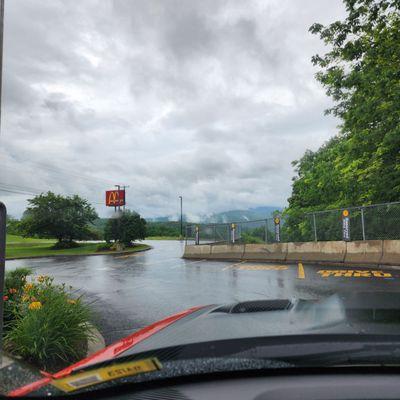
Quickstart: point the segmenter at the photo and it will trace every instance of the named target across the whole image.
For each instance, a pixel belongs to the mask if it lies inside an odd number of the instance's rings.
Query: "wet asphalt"
[[[166,316],[197,305],[229,303],[255,299],[294,298],[318,298],[342,291],[400,291],[400,267],[388,267],[383,270],[364,266],[342,266],[330,267],[308,264],[300,265],[296,263],[292,264],[193,260],[185,260],[181,258],[185,243],[177,241],[147,241],[154,249],[144,252],[121,256],[113,255],[83,257],[64,257],[23,260],[11,260],[6,262],[6,271],[22,266],[32,268],[35,275],[44,274],[53,276],[56,282],[73,286],[76,295],[84,295],[87,302],[92,304],[95,314],[95,321],[108,344]]]

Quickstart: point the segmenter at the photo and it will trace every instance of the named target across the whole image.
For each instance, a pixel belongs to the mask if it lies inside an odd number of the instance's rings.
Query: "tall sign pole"
[[[4,294],[4,286],[5,264],[6,236],[6,208],[4,204],[0,201],[0,366],[2,363],[2,358],[3,344],[2,340],[3,334],[3,328],[4,302],[3,298]],[[1,132],[1,116],[2,100],[2,81],[3,59],[3,43],[4,21],[4,0],[0,0],[0,134]]]
[[[116,188],[117,186],[117,190],[110,190],[106,191],[106,206],[113,207],[116,213],[118,208],[118,216],[117,214],[118,222],[117,220],[118,228],[118,235],[120,235],[121,221],[120,222],[121,215],[120,210],[121,212],[121,206],[125,207],[126,201],[125,188],[128,186],[124,186],[122,190],[121,189],[121,185],[115,185]]]

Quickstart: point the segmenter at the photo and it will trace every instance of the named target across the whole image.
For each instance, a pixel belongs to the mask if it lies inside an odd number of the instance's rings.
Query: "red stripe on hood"
[[[205,306],[197,306],[170,316],[164,319],[154,323],[118,341],[102,349],[88,357],[79,361],[56,373],[34,382],[13,390],[8,393],[9,397],[23,396],[49,384],[51,380],[67,376],[76,370],[101,362],[113,359],[118,355],[131,348],[138,343],[144,340],[180,319],[204,307]]]

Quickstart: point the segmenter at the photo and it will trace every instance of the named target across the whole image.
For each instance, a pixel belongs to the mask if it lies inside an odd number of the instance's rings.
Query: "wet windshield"
[[[214,372],[344,365],[398,365],[400,256],[400,119],[399,99],[400,7],[396,0],[244,1],[85,0],[78,2],[55,0],[1,0],[0,254],[0,392],[4,395],[47,395],[90,391],[114,385]]]

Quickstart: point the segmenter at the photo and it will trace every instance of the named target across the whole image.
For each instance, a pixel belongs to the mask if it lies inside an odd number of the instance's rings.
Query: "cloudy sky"
[[[344,16],[344,8],[340,0],[195,0],[6,0],[5,21],[2,127],[0,142],[0,197],[6,204],[11,214],[19,216],[31,194],[49,190],[66,194],[78,193],[93,202],[101,215],[107,215],[103,192],[115,183],[130,185],[127,193],[129,206],[145,216],[175,215],[178,210],[178,196],[183,195],[186,214],[191,216],[232,209],[269,205],[284,206],[289,195],[293,172],[291,161],[299,158],[306,148],[314,150],[336,133],[338,121],[323,115],[330,102],[314,78],[315,70],[310,61],[312,54],[325,51],[322,43],[307,31],[312,22],[329,23]]]

